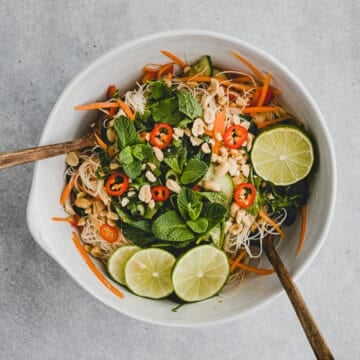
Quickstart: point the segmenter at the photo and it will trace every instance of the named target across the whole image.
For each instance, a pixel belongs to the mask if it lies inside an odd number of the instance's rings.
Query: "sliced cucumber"
[[[224,230],[224,226],[223,224],[219,224],[211,230],[209,234],[211,239],[213,243],[217,248],[222,249],[224,244],[224,234],[225,236]]]
[[[210,56],[206,55],[205,55],[200,58],[198,62],[193,65],[188,73],[189,76],[201,75],[206,76],[212,76],[213,74],[213,67],[212,62]]]
[[[225,175],[220,177],[215,175],[215,169],[213,165],[211,165],[208,171],[203,180],[206,181],[214,181],[219,185],[220,189],[220,191],[224,193],[227,198],[229,203],[233,200],[233,196],[235,188],[235,186],[231,176],[229,174],[225,174]]]
[[[229,202],[230,202],[233,200],[234,190],[235,188],[234,183],[231,176],[227,174],[221,177],[215,177],[214,179],[219,185],[221,190],[226,196]]]

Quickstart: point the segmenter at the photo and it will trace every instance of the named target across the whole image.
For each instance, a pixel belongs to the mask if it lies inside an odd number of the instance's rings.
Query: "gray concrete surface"
[[[359,69],[360,49],[360,4],[358,0],[332,1],[204,1],[145,1],[137,0],[69,1],[31,0],[13,1],[0,0],[0,151],[32,146],[37,144],[48,114],[63,88],[77,72],[107,50],[128,40],[147,34],[171,29],[190,28],[210,29],[235,35],[271,53],[292,70],[311,92],[323,112],[334,140],[338,164],[339,180],[336,214],[325,246],[298,284],[319,325],[338,359],[359,359],[360,309],[360,245],[357,229],[360,213],[359,159],[360,145],[360,73]],[[312,359],[312,353],[287,298],[283,296],[270,306],[239,321],[222,326],[198,329],[173,329],[154,326],[133,320],[104,306],[79,287],[34,241],[27,230],[25,212],[33,168],[32,164],[0,171],[0,359],[7,359],[238,359]]]

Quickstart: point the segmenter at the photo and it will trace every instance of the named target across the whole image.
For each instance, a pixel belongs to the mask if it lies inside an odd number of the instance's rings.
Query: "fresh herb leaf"
[[[204,212],[200,215],[208,220],[208,226],[207,231],[209,231],[217,225],[228,216],[228,209],[224,206],[218,203],[209,203],[204,206]]]
[[[201,192],[200,194],[206,198],[211,202],[219,203],[220,204],[226,206],[228,205],[228,199],[224,192]]]
[[[114,206],[116,212],[119,217],[119,218],[122,223],[131,224],[134,222],[132,218],[122,209],[118,206]]]
[[[183,187],[177,196],[177,200],[176,204],[177,208],[181,215],[185,220],[189,219],[194,220],[198,219],[202,210],[203,206],[200,193],[194,191],[186,187]]]
[[[192,158],[188,163],[185,168],[180,179],[181,183],[185,185],[193,183],[197,183],[199,181],[204,177],[208,170],[208,167],[206,163],[200,160]]]
[[[132,163],[134,159],[132,154],[132,150],[130,146],[127,146],[120,152],[119,157],[119,161],[123,164],[127,164],[127,165]]]
[[[134,158],[132,163],[127,164],[123,164],[123,169],[125,173],[129,178],[134,180],[141,175],[141,168],[142,162],[139,160]]]
[[[180,175],[182,171],[182,169],[179,164],[178,158],[176,156],[172,156],[170,157],[166,157],[164,158],[164,162],[178,175]]]
[[[146,221],[136,221],[138,222],[134,222],[130,225],[131,224],[122,223],[120,227],[121,227],[122,231],[126,238],[130,240],[136,245],[143,247],[149,246],[151,244],[157,241],[156,237],[154,237],[152,233],[148,231],[148,225],[144,222]]]
[[[189,220],[186,222],[187,226],[194,232],[200,234],[206,232],[206,231],[208,227],[208,220],[205,218],[200,218],[195,221]]]
[[[182,89],[176,92],[179,102],[179,110],[185,115],[191,119],[193,119],[199,116],[201,116],[202,112],[202,108],[198,101],[196,99],[190,92],[184,89]]]
[[[177,213],[177,212],[173,210],[165,213],[157,218],[154,222],[152,226],[152,231],[154,235],[158,238],[162,240],[173,242],[182,242],[195,239],[194,233],[188,227]]]
[[[203,207],[203,203],[200,201],[199,201],[192,203],[188,204],[188,210],[189,218],[194,221],[198,219],[201,213]]]
[[[187,159],[187,151],[185,147],[181,147],[177,149],[172,149],[171,151],[166,153],[166,155],[164,159],[164,162],[179,176],[182,172]]]
[[[156,122],[167,123],[171,125],[177,125],[181,121],[183,117],[179,110],[179,106],[178,101],[176,97],[172,97],[160,101],[153,104],[151,107],[153,117]]]
[[[164,81],[155,81],[150,83],[151,85],[151,99],[156,100],[158,100],[171,97],[172,93],[172,92],[171,88],[166,85]]]
[[[193,121],[192,119],[188,118],[184,118],[184,119],[180,121],[177,125],[177,127],[184,128],[184,129],[188,127],[188,125],[192,123]]]
[[[153,149],[150,145],[144,144],[136,144],[132,149],[132,153],[133,157],[134,157],[141,161],[145,160],[149,158],[153,155]]]
[[[139,140],[134,124],[130,119],[125,116],[119,116],[121,117],[116,118],[114,122],[114,129],[117,135],[118,141],[118,145],[120,149],[124,149],[127,146],[136,144]]]

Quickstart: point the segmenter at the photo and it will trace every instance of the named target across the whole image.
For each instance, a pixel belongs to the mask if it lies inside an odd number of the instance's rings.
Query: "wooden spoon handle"
[[[291,302],[314,352],[317,358],[323,360],[334,359],[334,358],[313,317],[297,287],[275,249],[272,238],[268,238],[263,243],[263,247],[268,258],[279,278]]]
[[[90,146],[94,145],[94,137],[92,133],[89,134],[79,139],[67,142],[55,144],[36,147],[20,150],[8,152],[0,153],[0,170],[13,166],[43,159],[63,154]]]

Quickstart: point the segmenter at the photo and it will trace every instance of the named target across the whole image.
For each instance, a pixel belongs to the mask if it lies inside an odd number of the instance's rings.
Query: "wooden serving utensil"
[[[87,147],[94,147],[97,143],[96,138],[101,132],[104,122],[108,118],[104,115],[97,119],[94,123],[90,124],[88,132],[80,138],[70,141],[54,144],[41,146],[19,150],[0,153],[0,170],[10,167],[56,156],[83,149]]]
[[[308,308],[300,292],[291,277],[287,269],[276,251],[274,243],[274,238],[271,236],[267,236],[263,241],[263,249],[273,267],[283,286],[292,304],[305,333],[317,359],[326,360],[335,359],[328,346]]]
[[[95,137],[93,132],[91,132],[86,135],[78,139],[71,141],[56,144],[41,146],[20,150],[0,153],[0,170],[17,165],[44,159],[55,156],[65,154],[69,152],[79,150],[91,146],[95,146]]]

